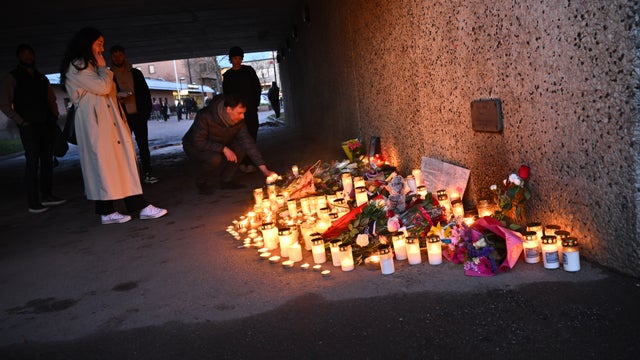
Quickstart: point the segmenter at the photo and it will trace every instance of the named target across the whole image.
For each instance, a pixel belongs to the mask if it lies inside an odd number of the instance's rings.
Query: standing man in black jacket
[[[223,94],[234,94],[240,98],[246,106],[246,112],[244,117],[247,128],[253,139],[257,142],[257,135],[259,126],[258,111],[262,89],[260,81],[254,69],[250,66],[242,64],[244,56],[244,52],[242,48],[235,46],[229,50],[229,57],[232,67],[225,72],[223,76]],[[256,171],[255,164],[252,164],[250,159],[245,159],[239,167],[241,171],[248,173]]]
[[[135,137],[139,152],[142,179],[145,183],[152,184],[159,181],[152,173],[149,145],[148,144],[148,121],[151,115],[152,108],[151,95],[144,76],[141,71],[135,68],[126,60],[126,56],[124,48],[120,45],[115,45],[110,48],[111,58],[111,70],[113,71],[118,93],[118,97],[123,108],[126,114],[127,122]]]
[[[26,159],[25,182],[27,193],[29,212],[34,213],[40,213],[48,210],[48,206],[61,204],[67,201],[52,194],[53,160],[53,137],[52,126],[57,126],[58,111],[55,96],[50,86],[49,79],[35,68],[35,53],[32,47],[26,44],[20,44],[16,50],[16,56],[19,62],[16,68],[8,73],[2,80],[0,90],[0,110],[17,124]]]

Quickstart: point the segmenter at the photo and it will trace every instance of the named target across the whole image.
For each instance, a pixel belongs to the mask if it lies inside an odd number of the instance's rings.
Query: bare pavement
[[[260,259],[255,249],[238,248],[241,243],[225,231],[230,222],[248,211],[252,204],[251,188],[264,184],[262,174],[239,175],[238,180],[248,185],[247,190],[217,190],[212,196],[198,195],[193,184],[194,168],[181,150],[180,139],[192,121],[177,122],[174,116],[167,122],[150,121],[152,160],[159,183],[144,186],[145,196],[155,205],[168,208],[168,216],[155,220],[135,219],[125,224],[101,225],[91,203],[84,197],[80,168],[73,147],[55,170],[55,192],[69,201],[39,215],[27,213],[22,183],[23,157],[10,157],[0,160],[1,201],[0,206],[0,359],[456,359],[465,357],[497,359],[637,359],[640,348],[640,280],[620,274],[582,259],[582,271],[547,270],[540,264],[525,264],[521,259],[512,270],[489,278],[466,277],[459,265],[447,263],[437,266],[396,261],[396,272],[388,276],[361,266],[348,273],[324,263],[331,273],[327,278],[298,266],[290,269]],[[327,149],[300,135],[292,125],[268,126],[260,127],[259,144],[271,168],[283,174],[294,164],[302,166],[340,156],[339,147]],[[309,252],[303,261],[313,263]]]

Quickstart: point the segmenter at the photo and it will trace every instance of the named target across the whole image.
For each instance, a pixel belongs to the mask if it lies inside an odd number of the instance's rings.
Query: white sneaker
[[[164,216],[168,212],[166,209],[158,208],[152,205],[148,205],[148,206],[141,210],[140,213],[140,219],[153,219],[158,218]]]
[[[119,212],[115,212],[108,215],[101,215],[101,220],[102,224],[106,224],[123,223],[127,222],[131,220],[131,216],[127,215],[121,214]]]

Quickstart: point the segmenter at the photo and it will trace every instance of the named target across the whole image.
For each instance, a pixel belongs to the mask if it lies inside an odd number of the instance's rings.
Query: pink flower
[[[518,172],[519,177],[524,180],[528,179],[530,175],[530,167],[526,165],[521,165]]]

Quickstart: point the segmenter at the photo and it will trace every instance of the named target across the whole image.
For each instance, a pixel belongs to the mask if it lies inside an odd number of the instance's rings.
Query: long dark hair
[[[92,45],[97,39],[103,35],[100,31],[92,27],[85,27],[78,31],[72,38],[68,44],[63,56],[60,67],[60,84],[64,86],[66,79],[66,74],[71,64],[79,70],[86,68],[90,63],[95,64],[96,60],[92,51]],[[80,67],[71,63],[76,59],[80,59],[85,60],[80,64]]]

